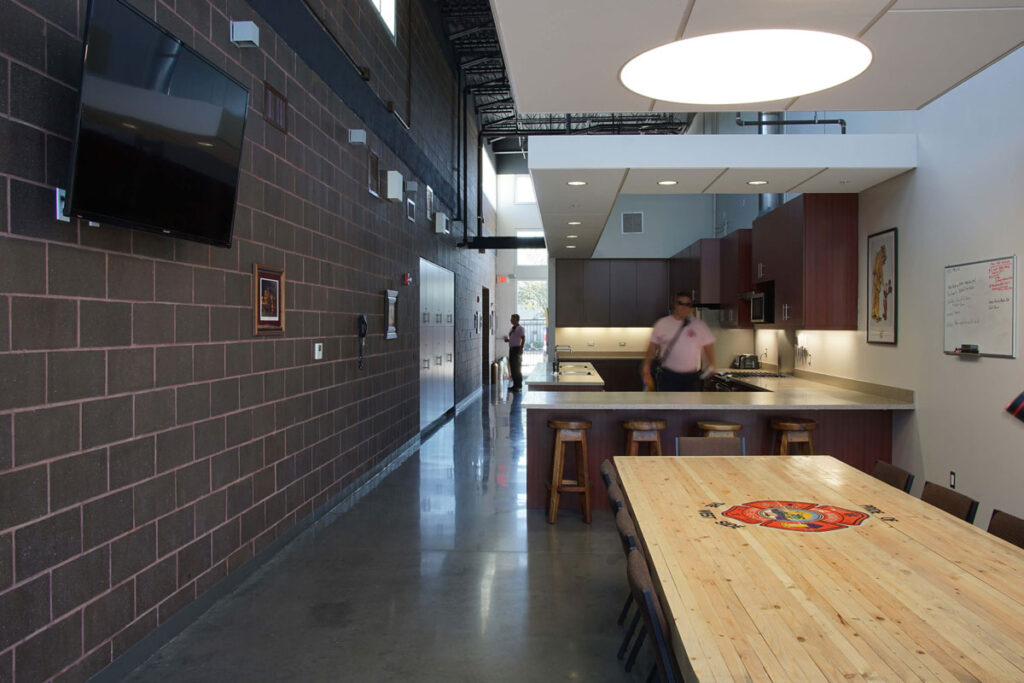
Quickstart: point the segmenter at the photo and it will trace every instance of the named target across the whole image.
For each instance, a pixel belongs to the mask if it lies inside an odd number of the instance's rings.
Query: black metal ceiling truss
[[[520,114],[513,98],[493,18],[488,0],[435,0],[462,75],[465,92],[472,97],[481,136],[492,141],[497,138],[536,135],[621,134],[679,134],[685,132],[692,116],[688,114],[660,113]]]

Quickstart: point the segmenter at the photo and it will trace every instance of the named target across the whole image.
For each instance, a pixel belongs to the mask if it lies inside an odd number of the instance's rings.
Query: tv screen
[[[233,218],[249,93],[248,89],[121,0],[90,0],[85,35],[82,81],[67,206],[71,216],[149,230],[226,247],[230,247]]]

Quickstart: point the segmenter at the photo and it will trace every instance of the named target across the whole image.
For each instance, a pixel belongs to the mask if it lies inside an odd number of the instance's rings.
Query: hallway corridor
[[[645,647],[631,675],[614,656],[624,631],[614,622],[627,592],[625,563],[610,513],[596,514],[590,526],[584,525],[578,512],[566,510],[555,527],[547,524],[543,512],[525,510],[525,417],[520,394],[498,399],[485,395],[426,439],[420,448],[347,510],[333,512],[306,532],[125,679],[133,682],[200,681],[446,681],[639,681],[645,678],[650,662]]]

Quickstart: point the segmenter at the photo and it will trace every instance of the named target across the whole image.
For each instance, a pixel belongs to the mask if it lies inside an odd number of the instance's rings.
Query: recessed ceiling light
[[[571,244],[570,245],[566,245],[567,250],[568,249],[572,249],[576,248],[576,246]]]
[[[587,184],[587,182],[585,181],[573,180],[575,181],[569,181],[566,183],[570,186],[583,186]]]
[[[658,185],[663,186],[673,186],[678,184],[678,181],[672,180],[660,180],[662,181],[658,181]]]
[[[764,180],[752,180],[747,182],[748,185],[757,186],[764,185],[768,184],[768,181]]]
[[[577,225],[581,225],[581,221],[568,221],[568,225],[573,226]]]
[[[566,236],[569,239],[574,239],[578,238],[578,235],[574,234],[570,234]]]
[[[629,89],[643,96],[662,101],[698,104],[732,104],[780,100],[823,90],[852,79],[864,71],[872,61],[872,51],[860,41],[844,36],[825,32],[788,29],[759,29],[710,34],[669,43],[640,54],[625,64],[619,75],[621,82]],[[763,64],[766,55],[770,55],[773,67],[767,70],[754,66]]]

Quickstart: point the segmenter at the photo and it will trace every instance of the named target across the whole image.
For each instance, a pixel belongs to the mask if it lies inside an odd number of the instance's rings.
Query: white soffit
[[[912,134],[865,135],[747,135],[607,136],[534,136],[529,139],[529,163],[550,254],[554,258],[588,258],[592,253],[619,194],[751,194],[791,192],[827,192],[856,193],[917,167],[917,136]],[[676,186],[658,186],[657,180],[676,179]],[[568,180],[584,180],[588,184],[582,187],[567,186]],[[750,186],[748,180],[768,180],[768,185]],[[567,240],[566,234],[579,234],[576,240]],[[577,244],[577,249],[565,250],[565,244]],[[581,220],[581,225],[569,226],[568,221]]]

